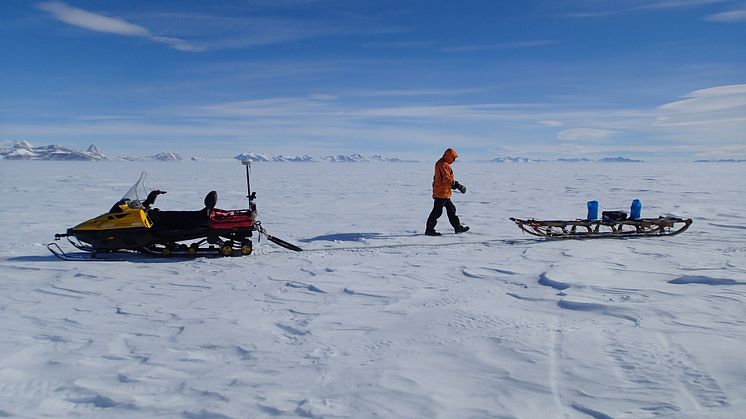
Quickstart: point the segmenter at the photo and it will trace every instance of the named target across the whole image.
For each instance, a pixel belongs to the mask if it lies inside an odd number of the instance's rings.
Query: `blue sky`
[[[351,1],[320,0],[164,1],[47,1],[3,0],[0,4],[0,140],[24,139],[35,144],[57,143],[84,149],[91,142],[113,155],[176,151],[188,156],[229,157],[242,151],[320,155],[356,152],[425,159],[450,145],[457,148],[465,161],[505,155],[545,158],[617,156],[652,158],[746,158],[746,0],[699,0]]]

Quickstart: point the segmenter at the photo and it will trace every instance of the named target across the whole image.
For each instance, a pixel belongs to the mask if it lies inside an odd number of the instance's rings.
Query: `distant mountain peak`
[[[264,162],[312,162],[316,160],[312,157],[307,155],[297,156],[273,155],[268,155],[251,152],[247,153],[243,153],[236,156],[234,158],[241,161]]]
[[[145,161],[149,160],[162,161],[183,161],[182,157],[178,154],[173,152],[162,152],[157,154],[149,156],[141,157],[121,157],[121,159],[131,161]]]
[[[366,162],[370,160],[358,153],[354,154],[346,155],[339,155],[327,156],[323,159],[332,162]]]
[[[498,156],[490,162],[501,163],[532,163],[542,161],[540,160],[536,160],[525,157]]]
[[[621,157],[611,157],[603,158],[598,160],[599,162],[610,163],[632,163],[630,162],[637,163],[642,162],[642,160],[636,160],[623,157],[619,156]]]
[[[252,152],[238,154],[233,158],[243,161],[247,160],[254,162],[317,162],[319,159],[306,155],[295,156],[277,155],[271,155]],[[410,160],[404,160],[397,158],[386,158],[379,154],[374,155],[368,158],[359,153],[345,155],[331,155],[320,158],[321,161],[325,161],[337,163],[346,162],[354,163],[359,162],[368,162],[372,161],[381,162],[414,162]]]
[[[54,144],[42,146],[34,146],[27,141],[22,140],[15,141],[8,146],[0,149],[0,158],[10,160],[35,160],[74,161],[95,161],[108,160],[110,159],[93,145],[86,151],[74,150],[61,145]]]

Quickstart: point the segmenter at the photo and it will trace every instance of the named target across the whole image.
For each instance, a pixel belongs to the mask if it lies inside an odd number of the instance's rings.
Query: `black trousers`
[[[460,225],[460,221],[456,213],[456,207],[449,198],[434,198],[434,206],[428,218],[426,226],[426,231],[434,230],[438,219],[442,214],[444,206],[450,223],[455,228]]]

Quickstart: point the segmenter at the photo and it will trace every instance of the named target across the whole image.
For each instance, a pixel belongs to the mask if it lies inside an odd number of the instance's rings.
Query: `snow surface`
[[[746,412],[746,208],[745,166],[700,163],[613,165],[596,163],[524,165],[456,163],[453,169],[469,193],[453,197],[461,216],[473,231],[454,236],[443,215],[437,228],[446,234],[438,238],[421,235],[431,204],[432,164],[254,165],[252,175],[263,225],[274,235],[301,245],[306,251],[295,254],[263,240],[251,257],[172,259],[131,257],[125,262],[63,262],[50,255],[44,246],[56,233],[105,211],[147,170],[149,187],[169,191],[156,202],[161,209],[199,209],[207,191],[219,191],[218,208],[243,208],[246,194],[243,167],[237,162],[0,162],[0,167],[2,205],[0,255],[0,417],[173,417],[196,418],[251,417],[454,418],[499,417],[536,418],[735,418]],[[676,237],[545,242],[521,234],[507,217],[572,218],[585,216],[586,200],[599,200],[605,209],[627,209],[633,198],[641,199],[645,217],[670,213],[695,219],[689,230]]]

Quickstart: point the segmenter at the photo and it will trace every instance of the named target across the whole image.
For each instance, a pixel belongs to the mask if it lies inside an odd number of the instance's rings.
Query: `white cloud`
[[[565,125],[562,121],[550,120],[542,120],[537,122],[539,123],[539,124],[550,127],[560,127]]]
[[[736,144],[746,144],[746,84],[730,85],[694,91],[685,96],[685,99],[665,104],[654,110],[655,119],[651,125],[650,130],[668,136],[671,141],[694,144],[709,144],[714,147]]]
[[[666,9],[689,8],[713,4],[728,2],[732,0],[646,0],[642,1],[634,1],[639,4],[634,8],[643,9]]]
[[[580,10],[568,13],[567,16],[577,18],[588,18],[605,17],[618,14],[627,13],[653,11],[660,11],[682,9],[691,9],[716,4],[732,2],[734,0],[617,0],[615,1],[577,1]]]
[[[93,13],[67,5],[66,3],[59,1],[51,1],[37,4],[39,8],[50,13],[57,19],[67,24],[94,31],[127,36],[150,36],[150,32],[145,28],[141,26],[129,23],[123,20]]]
[[[746,123],[746,84],[722,86],[694,91],[686,95],[686,99],[665,104],[658,107],[658,114],[657,125],[662,126],[685,125],[720,124],[726,122],[735,122]]]
[[[464,52],[472,52],[489,50],[512,49],[518,49],[540,47],[557,44],[559,42],[552,40],[537,40],[533,41],[520,41],[494,44],[474,45],[451,47],[447,47],[441,48],[441,51],[449,53]]]
[[[431,99],[417,96],[399,95],[377,97],[373,104],[360,100],[359,91],[291,97],[274,97],[144,110],[140,113],[120,117],[97,114],[64,122],[17,125],[0,125],[0,131],[7,136],[35,140],[40,136],[77,139],[92,137],[161,139],[171,142],[181,138],[197,139],[201,137],[224,139],[227,143],[247,140],[284,144],[290,141],[328,141],[329,147],[354,149],[359,144],[383,144],[414,149],[446,141],[455,141],[473,148],[494,148],[496,141],[520,154],[534,150],[538,153],[552,150],[583,154],[618,150],[634,156],[636,152],[683,155],[720,150],[723,156],[744,156],[742,145],[746,144],[746,84],[715,87],[693,91],[674,101],[655,107],[625,108],[593,108],[566,103],[469,103],[465,99],[446,94],[437,104],[426,103]],[[556,131],[554,138],[547,136],[547,127]]]
[[[192,45],[185,41],[177,38],[158,36],[154,35],[146,28],[142,26],[130,23],[121,19],[94,13],[74,7],[60,1],[41,2],[37,6],[38,8],[49,13],[56,19],[67,24],[92,31],[125,36],[146,38],[159,43],[165,44],[172,48],[183,51],[199,51],[201,49]]]
[[[746,21],[746,10],[731,10],[733,11],[728,11],[714,14],[707,16],[706,20],[710,21],[719,22],[742,22]]]
[[[572,128],[570,129],[562,130],[557,135],[557,139],[567,141],[585,141],[590,140],[592,141],[605,139],[613,135],[615,133],[609,130],[593,128]]]

